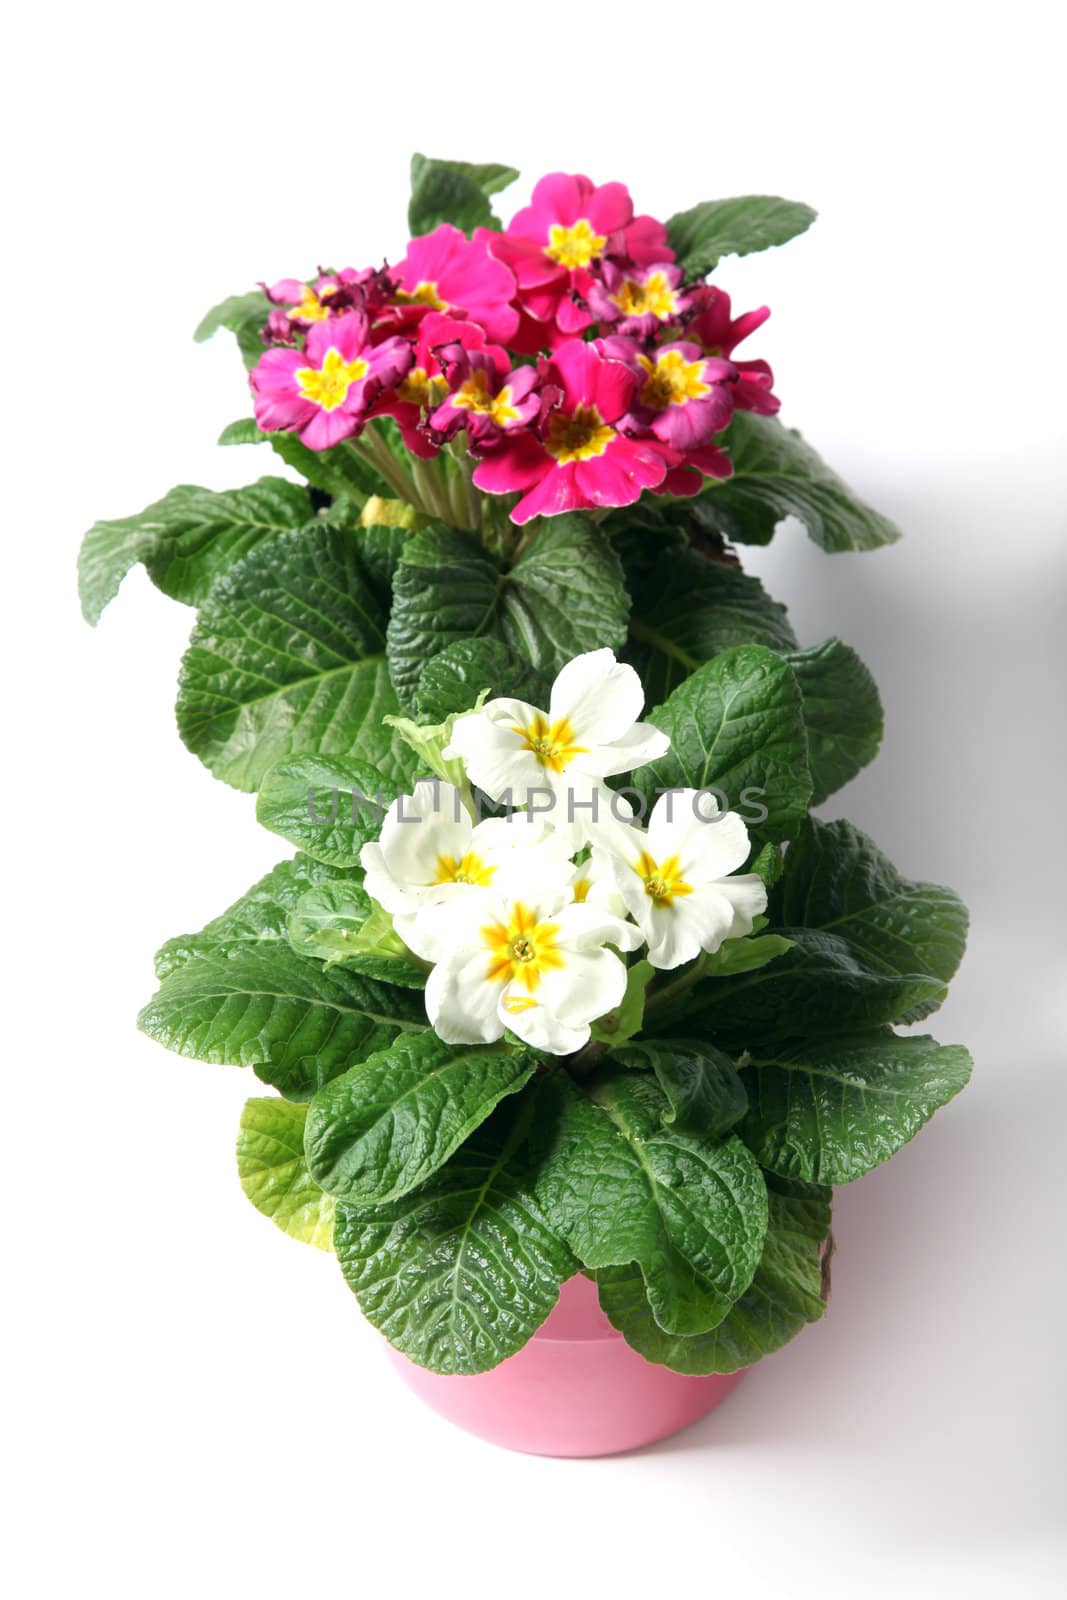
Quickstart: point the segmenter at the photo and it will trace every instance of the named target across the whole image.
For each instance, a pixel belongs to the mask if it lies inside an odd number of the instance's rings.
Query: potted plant
[[[407,253],[384,267],[330,269],[224,300],[197,331],[233,330],[248,368],[253,414],[225,429],[221,444],[269,446],[292,471],[222,494],[185,485],[136,516],[90,529],[79,564],[84,611],[93,623],[136,561],[165,593],[199,609],[179,679],[180,736],[218,778],[257,795],[257,818],[297,850],[204,928],[165,944],[141,1027],[180,1054],[251,1068],[264,1087],[243,1112],[236,1159],[245,1194],[289,1236],[336,1252],[345,1277],[413,1387],[460,1424],[519,1449],[593,1455],[655,1439],[710,1409],[746,1369],[821,1316],[828,1296],[832,1191],[887,1159],[967,1082],[967,1052],[896,1027],[922,1021],[939,1005],[962,954],[967,916],[950,890],[904,878],[863,832],[814,812],[877,753],[883,716],[874,682],[853,649],[835,638],[806,648],[734,547],[767,542],[790,515],[827,551],[871,549],[898,535],[779,420],[770,366],[738,350],[769,313],[737,314],[712,272],[722,258],[786,242],[814,219],[808,207],[764,196],[705,203],[661,223],[635,212],[624,186],[553,173],[503,229],[490,208],[515,171],[414,157]]]

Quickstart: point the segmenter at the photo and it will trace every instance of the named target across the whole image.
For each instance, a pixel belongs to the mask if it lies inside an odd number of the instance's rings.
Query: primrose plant
[[[595,1277],[604,1313],[641,1355],[685,1373],[733,1372],[779,1347],[825,1311],[832,1189],[884,1162],[966,1083],[964,1049],[896,1028],[935,1011],[962,955],[967,915],[951,891],[904,877],[858,828],[813,813],[875,756],[883,729],[877,688],[855,652],[836,638],[802,648],[782,607],[740,566],[736,545],[766,543],[790,515],[828,552],[870,549],[898,535],[778,419],[771,367],[737,350],[767,319],[766,307],[737,316],[713,272],[721,259],[784,243],[813,221],[809,208],[766,196],[707,202],[662,222],[636,212],[624,185],[553,173],[502,229],[490,207],[514,170],[413,158],[409,245],[393,264],[322,270],[223,301],[198,331],[232,330],[248,367],[251,409],[219,442],[273,449],[285,472],[223,493],[183,485],[137,515],[94,525],[79,564],[84,609],[94,623],[136,562],[165,593],[198,609],[178,685],[178,731],[214,775],[257,796],[258,819],[298,851],[198,932],[171,940],[157,955],[159,990],[140,1017],[145,1032],[182,1055],[250,1068],[270,1092],[247,1101],[238,1138],[237,1171],[250,1200],[290,1236],[334,1252],[366,1316],[412,1360],[446,1375],[486,1371],[529,1340],[575,1273]]]

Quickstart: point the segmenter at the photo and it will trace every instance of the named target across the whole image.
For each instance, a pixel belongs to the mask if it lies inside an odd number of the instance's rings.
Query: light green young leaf
[[[505,1096],[514,1094],[529,1081],[538,1060],[531,1050],[515,1050],[501,1044],[475,1047],[448,1045],[431,1033],[398,1037],[391,1046],[368,1058],[321,1089],[310,1104],[305,1141],[310,1173],[320,1186],[348,1206],[376,1206],[396,1200],[430,1179]]]
[[[317,1187],[308,1172],[302,1144],[307,1108],[276,1097],[248,1099],[242,1113],[237,1145],[237,1165],[242,1188],[254,1206],[291,1237],[329,1252],[333,1247],[334,1200]]]
[[[395,934],[392,918],[372,901],[360,884],[353,881],[325,882],[302,895],[295,909],[289,915],[286,926],[290,944],[297,954],[323,961],[327,968],[342,962],[349,970],[388,983],[413,988],[424,988],[426,972]]]
[[[667,1040],[642,1039],[612,1050],[612,1060],[631,1070],[652,1070],[669,1103],[669,1109],[663,1110],[663,1121],[677,1131],[715,1138],[727,1133],[744,1115],[747,1108],[747,1097],[735,1066],[728,1056],[702,1040],[680,1038]]]
[[[395,688],[406,704],[411,703],[426,663],[459,640],[482,636],[498,639],[524,660],[551,677],[575,655],[603,646],[620,649],[625,639],[629,603],[618,559],[599,530],[583,516],[569,515],[547,520],[511,571],[500,571],[471,537],[454,529],[430,529],[410,535],[394,579],[394,603],[388,631],[389,662]]]
[[[648,961],[640,960],[628,969],[626,986],[622,1000],[616,1009],[595,1023],[592,1028],[592,1037],[599,1042],[614,1046],[622,1044],[642,1029],[646,992],[649,983],[655,975],[655,970]]]
[[[178,1054],[212,1063],[252,1067],[260,1079],[294,1100],[308,1100],[322,1085],[357,1062],[390,1044],[400,1032],[427,1028],[422,995],[411,990],[381,983],[336,966],[326,971],[319,963],[299,956],[278,940],[259,943],[243,942],[217,952],[190,954],[164,978],[156,995],[139,1015],[139,1026],[152,1038]]]
[[[425,1186],[388,1205],[368,1210],[338,1206],[335,1245],[344,1274],[365,1315],[398,1349],[419,1364],[444,1375],[469,1375],[490,1369],[522,1347],[555,1307],[561,1282],[575,1274],[578,1263],[550,1227],[535,1196],[529,1142],[541,1115],[542,1098],[532,1084],[524,1093],[508,1097]]]
[[[254,790],[278,761],[299,755],[338,756],[377,767],[391,782],[406,783],[414,774],[411,754],[382,727],[382,717],[399,709],[390,681],[384,652],[386,611],[365,566],[367,546],[362,535],[319,524],[275,538],[268,553],[253,552],[216,585],[200,612],[182,668],[177,709],[179,730],[185,742],[217,776],[239,788]]]
[[[886,1029],[799,1044],[772,1052],[755,1050],[740,1073],[748,1091],[750,1109],[739,1132],[763,1166],[786,1177],[809,1182],[837,1184],[853,1181],[894,1155],[969,1079],[972,1062],[962,1046],[942,1046],[929,1036],[898,1037]]]
[[[834,637],[817,646],[786,654],[801,689],[808,746],[808,758],[814,785],[812,805],[818,805],[849,781],[876,756],[883,735],[884,715],[875,681],[855,651]]]
[[[737,411],[724,437],[734,468],[732,476],[701,493],[702,510],[731,541],[764,544],[770,541],[779,522],[794,515],[803,523],[812,539],[827,552],[870,549],[899,540],[900,530],[856,496],[795,430],[786,429],[776,418]]]
[[[809,1323],[820,1319],[826,1307],[823,1279],[829,1237],[831,1192],[828,1188],[784,1183],[772,1176],[769,1180],[769,1222],[762,1255],[752,1283],[717,1327],[704,1335],[680,1338],[664,1333],[653,1317],[640,1272],[632,1267],[606,1268],[597,1272],[600,1304],[611,1322],[645,1359],[688,1375],[737,1372],[785,1345]]]
[[[326,864],[344,867],[357,867],[363,843],[379,838],[386,811],[396,797],[396,786],[370,765],[338,757],[302,756],[278,763],[265,774],[257,797],[256,816],[262,825]]]
[[[749,790],[769,814],[760,831],[776,840],[793,834],[806,814],[812,792],[800,690],[789,665],[764,646],[746,645],[724,652],[702,666],[676,688],[666,703],[648,714],[648,720],[672,738],[667,754],[634,773],[633,784],[650,797],[659,789],[716,788],[727,797],[728,808],[743,811]]]
[[[722,258],[733,255],[741,256],[783,244],[807,229],[816,218],[816,212],[809,206],[775,197],[754,195],[701,203],[668,219],[667,225],[668,236],[678,261],[689,277],[707,275]]]
[[[312,508],[306,490],[280,478],[264,478],[246,488],[217,492],[191,485],[180,485],[133,517],[96,522],[84,537],[79,556],[79,586],[83,615],[93,626],[116,594],[123,579],[135,564],[144,563],[154,584],[171,597],[193,605],[205,597],[214,581],[257,545],[308,521]]]
[[[221,446],[268,443],[278,456],[302,475],[309,484],[339,499],[361,502],[368,497],[390,492],[385,482],[356,450],[349,440],[325,450],[315,451],[304,445],[297,435],[283,430],[267,432],[260,429],[254,418],[240,418],[223,429],[217,442]]]
[[[643,1073],[613,1070],[579,1090],[554,1077],[559,1103],[559,1124],[541,1165],[535,1190],[550,1225],[588,1268],[638,1263],[657,1322],[677,1335],[704,1332],[718,1324],[750,1283],[760,1257],[767,1220],[766,1188],[757,1166],[736,1136],[720,1140],[677,1130],[662,1120],[671,1103]]]

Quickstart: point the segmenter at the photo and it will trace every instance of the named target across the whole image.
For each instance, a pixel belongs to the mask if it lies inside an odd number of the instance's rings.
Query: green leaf
[[[321,1089],[310,1105],[305,1141],[309,1170],[321,1187],[349,1206],[375,1206],[397,1200],[431,1178],[504,1097],[518,1092],[530,1079],[538,1062],[535,1053],[499,1045],[473,1047],[450,1045],[430,1033],[398,1038],[392,1046],[370,1057]]]
[[[721,807],[739,810],[749,803],[747,791],[760,791],[755,797],[769,812],[760,832],[774,839],[793,834],[805,816],[812,794],[801,695],[790,666],[765,646],[745,645],[722,653],[699,668],[676,688],[664,705],[649,713],[649,721],[671,737],[670,751],[634,774],[633,785],[651,797],[657,788],[716,788],[729,802]]]
[[[600,1303],[612,1324],[645,1359],[688,1375],[737,1372],[785,1345],[809,1323],[819,1320],[826,1308],[822,1280],[830,1223],[830,1189],[815,1186],[787,1185],[772,1177],[769,1181],[769,1219],[763,1253],[752,1284],[735,1303],[724,1320],[707,1334],[682,1339],[668,1334],[658,1327],[649,1305],[640,1272],[628,1267],[602,1269],[597,1274]]]
[[[247,943],[255,946],[287,941],[287,920],[305,894],[316,886],[338,881],[349,883],[353,875],[325,866],[299,853],[294,859],[282,861],[233,904],[198,932],[175,937],[165,943],[157,953],[155,960],[156,976],[162,979],[193,955],[227,955],[235,946]]]
[[[674,1039],[663,1041],[643,1039],[612,1050],[612,1060],[631,1070],[652,1070],[669,1103],[669,1109],[663,1111],[663,1121],[679,1132],[716,1137],[726,1134],[744,1115],[747,1108],[747,1097],[734,1063],[725,1055],[706,1042],[693,1039]]]
[[[809,206],[777,197],[755,195],[701,203],[668,219],[667,225],[668,236],[678,261],[689,277],[707,275],[724,256],[741,256],[783,244],[806,230],[816,218],[816,212]]]
[[[421,774],[435,777],[454,786],[464,798],[465,803],[469,801],[470,791],[463,762],[458,758],[446,759],[443,753],[451,741],[456,715],[450,715],[438,724],[419,724],[408,718],[392,716],[385,718],[387,723],[414,754]]]
[[[407,989],[386,985],[336,966],[328,970],[274,940],[257,945],[247,941],[216,952],[190,954],[164,978],[156,995],[139,1016],[139,1026],[153,1039],[179,1054],[211,1063],[253,1067],[258,1077],[294,1100],[308,1100],[319,1087],[367,1056],[389,1045],[400,1031],[426,1029],[422,995]]]
[[[326,450],[315,451],[304,445],[297,435],[283,430],[268,432],[261,430],[253,418],[241,418],[225,427],[216,442],[221,446],[268,443],[279,457],[296,470],[313,486],[339,499],[350,499],[359,502],[371,496],[389,492],[385,482],[347,440]]]
[[[336,757],[303,756],[277,763],[264,776],[257,798],[256,813],[259,823],[326,864],[345,867],[358,866],[362,844],[379,837],[386,810],[396,797],[396,787],[369,765]]]
[[[441,222],[449,222],[470,235],[478,226],[499,227],[489,203],[489,197],[514,182],[520,176],[516,169],[496,164],[475,164],[432,159],[416,153],[411,158],[411,196],[408,212],[409,229],[415,238],[433,231]]]
[[[130,518],[96,522],[84,537],[79,556],[79,586],[83,615],[93,626],[116,594],[123,579],[135,564],[144,563],[154,584],[171,597],[193,605],[205,597],[214,581],[257,545],[307,521],[312,509],[306,490],[281,478],[264,478],[242,489],[218,492],[191,485],[177,486],[161,499]]]
[[[884,721],[882,706],[874,679],[855,651],[834,637],[817,646],[788,653],[786,657],[793,669],[801,689],[808,746],[808,759],[814,783],[813,805],[818,805],[849,781],[876,756],[883,735]]]
[[[391,984],[423,989],[426,973],[395,934],[391,917],[373,902],[359,883],[347,880],[325,882],[303,894],[287,920],[286,929],[291,946],[297,954],[323,961],[328,968],[342,962],[349,970]]]
[[[748,1090],[750,1110],[739,1132],[763,1166],[788,1178],[831,1184],[849,1183],[893,1156],[935,1113],[962,1089],[970,1077],[971,1059],[962,1046],[942,1046],[929,1036],[899,1037],[885,1030],[802,1044],[772,1053],[754,1052],[740,1074]]]
[[[640,960],[628,969],[626,986],[622,1000],[616,1009],[597,1021],[592,1028],[592,1035],[595,1040],[614,1046],[623,1043],[641,1030],[644,1015],[646,991],[649,983],[655,975],[655,970],[648,961]]]
[[[758,970],[793,948],[793,941],[778,934],[765,934],[727,940],[714,952],[704,952],[697,959],[701,977],[723,977]],[[761,917],[760,922],[765,923],[766,919]]]
[[[625,639],[629,603],[617,557],[597,528],[581,515],[567,515],[547,521],[516,565],[508,572],[500,571],[471,537],[455,529],[432,528],[410,536],[395,575],[393,608],[388,631],[389,659],[393,682],[404,703],[410,703],[427,662],[461,639],[482,636],[497,639],[532,666],[553,677],[572,656],[603,646],[620,649]]]
[[[757,1166],[736,1136],[718,1140],[663,1124],[671,1103],[644,1074],[614,1070],[588,1085],[584,1094],[553,1078],[559,1098],[559,1125],[537,1179],[537,1194],[549,1223],[588,1268],[638,1263],[658,1324],[677,1334],[703,1333],[720,1322],[751,1281],[760,1256],[767,1219],[766,1188]]]
[[[487,690],[492,697],[519,697],[534,705],[547,704],[550,685],[548,680],[533,672],[528,664],[496,638],[460,638],[426,663],[419,676],[413,699],[418,715],[427,722],[440,723],[450,716],[462,713],[472,708],[479,694]]]
[[[626,582],[634,601],[624,659],[639,672],[650,704],[660,701],[700,665],[728,648],[747,643],[763,645],[777,651],[791,651],[797,644],[784,607],[770,599],[759,580],[726,563],[715,561],[688,547],[681,536],[652,536],[642,530],[629,539],[615,541],[623,560]]]
[[[205,342],[222,328],[234,333],[246,367],[254,367],[264,352],[262,333],[270,313],[271,305],[262,289],[228,297],[208,311],[195,330],[193,337],[196,342]]]
[[[344,1274],[365,1315],[397,1348],[425,1368],[447,1375],[469,1375],[490,1369],[522,1347],[546,1318],[558,1299],[559,1285],[578,1270],[574,1258],[549,1225],[533,1192],[530,1136],[540,1115],[541,1097],[532,1085],[525,1093],[507,1098],[425,1186],[388,1205],[365,1211],[338,1207],[335,1245]]]
[[[846,821],[826,823],[809,818],[788,851],[777,905],[782,923],[826,932],[846,941],[858,958],[877,970],[898,975],[923,974],[947,983],[957,970],[965,948],[968,920],[966,908],[951,890],[932,883],[909,880],[902,876],[868,836]]]
[[[669,1023],[688,1033],[697,1025],[712,1032],[717,1043],[733,1052],[809,1036],[816,1037],[925,1016],[941,1004],[947,991],[943,982],[920,974],[899,975],[870,965],[839,934],[788,928],[791,948],[755,971],[706,978],[656,1011],[657,1026]]]
[[[389,781],[401,783],[413,776],[413,760],[382,726],[382,717],[399,709],[390,681],[384,652],[386,615],[380,596],[368,579],[362,537],[321,523],[274,539],[268,551],[254,552],[218,583],[201,610],[182,666],[177,711],[180,736],[217,776],[239,788],[255,789],[275,763],[298,755],[339,756],[378,767]]]
[[[777,419],[738,411],[723,438],[735,466],[731,477],[704,491],[700,500],[702,510],[729,540],[758,544],[768,543],[780,521],[794,515],[803,523],[812,539],[827,552],[870,549],[899,540],[900,531],[886,518],[864,503],[823,461],[795,430],[786,429]]]
[[[242,1112],[237,1147],[237,1167],[242,1188],[254,1206],[291,1237],[329,1252],[333,1247],[334,1200],[320,1189],[309,1176],[303,1148],[303,1139],[307,1108],[279,1098],[249,1098]]]

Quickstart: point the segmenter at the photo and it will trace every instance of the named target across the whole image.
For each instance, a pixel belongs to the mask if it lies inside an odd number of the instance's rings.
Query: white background
[[[6,849],[5,1154],[7,1561],[12,1598],[427,1593],[875,1596],[1050,1596],[1063,1561],[1064,1121],[1063,749],[1065,520],[1061,464],[1065,343],[1059,55],[1046,6],[744,6],[732,7],[54,5],[8,27],[5,438]],[[774,306],[755,352],[772,359],[785,416],[908,534],[893,550],[826,558],[792,524],[748,562],[789,605],[805,644],[836,631],[859,648],[882,686],[889,722],[882,758],[831,807],[871,830],[904,871],[953,883],[974,909],[972,949],[935,1032],[974,1047],[974,1086],[889,1165],[839,1195],[834,1303],[825,1321],[751,1375],[721,1412],[669,1443],[629,1458],[571,1463],[509,1456],[449,1430],[396,1384],[329,1257],[286,1241],[244,1201],[233,1170],[232,1139],[251,1075],[179,1060],[133,1031],[157,944],[218,912],[279,856],[278,842],[255,828],[252,799],[217,785],[177,741],[169,709],[190,615],[134,575],[95,635],[77,617],[73,567],[79,535],[95,517],[130,514],[178,480],[225,487],[280,468],[272,457],[213,448],[219,428],[248,409],[240,365],[228,338],[197,349],[188,334],[207,305],[262,278],[377,260],[403,246],[407,157],[414,150],[521,166],[524,184],[557,167],[628,181],[640,207],[663,214],[715,195],[767,191],[813,202],[821,221],[790,247],[720,269],[739,306]]]

